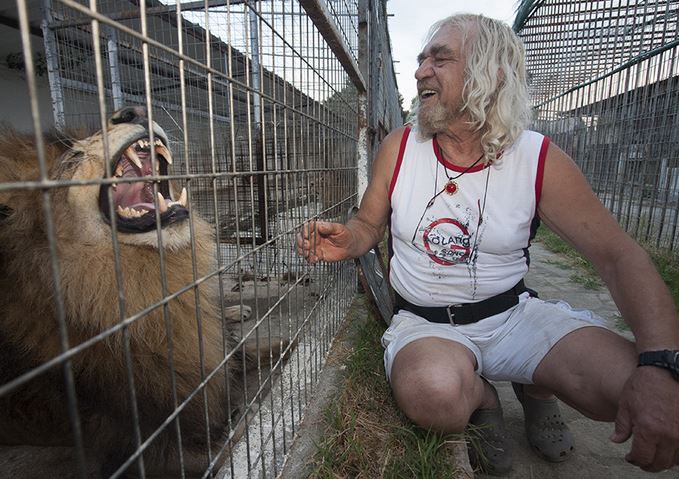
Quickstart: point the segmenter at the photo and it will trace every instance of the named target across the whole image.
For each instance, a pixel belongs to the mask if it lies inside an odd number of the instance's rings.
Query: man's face
[[[443,26],[433,37],[418,56],[419,66],[415,74],[417,80],[418,94],[420,106],[418,112],[418,128],[423,136],[430,137],[437,133],[443,132],[454,122],[462,117],[464,77],[465,59],[461,47],[461,36],[458,30],[449,26]]]

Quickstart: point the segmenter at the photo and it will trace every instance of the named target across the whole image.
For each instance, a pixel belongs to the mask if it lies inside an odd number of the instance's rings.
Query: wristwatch
[[[679,350],[664,350],[660,351],[652,351],[644,352],[639,355],[639,359],[638,366],[656,366],[669,370],[674,378],[674,379],[679,380]]]

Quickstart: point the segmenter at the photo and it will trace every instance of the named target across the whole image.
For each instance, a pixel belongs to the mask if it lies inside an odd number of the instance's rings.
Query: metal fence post
[[[57,42],[56,35],[51,26],[54,20],[52,12],[52,0],[43,0],[42,6],[43,10],[43,19],[41,23],[41,27],[43,34],[46,61],[52,104],[55,128],[59,131],[63,131],[65,124],[63,90],[61,81]]]

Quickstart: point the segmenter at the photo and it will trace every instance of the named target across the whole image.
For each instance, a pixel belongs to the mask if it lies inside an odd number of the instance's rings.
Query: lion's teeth
[[[150,211],[147,210],[139,210],[129,207],[124,208],[118,204],[117,211],[118,215],[125,218],[138,218],[145,215]]]
[[[115,172],[115,176],[118,177],[122,177],[123,175],[124,170],[122,164],[119,163],[116,167]],[[131,149],[129,146],[128,149]]]
[[[159,191],[157,194],[158,203],[161,214],[165,213],[168,209],[168,206],[163,196]]]
[[[129,160],[131,160],[135,166],[136,166],[141,170],[143,167],[142,163],[138,156],[136,152],[133,147],[128,147],[125,151],[125,153]]]
[[[186,188],[182,188],[181,195],[180,193],[180,198],[178,199],[178,203],[185,208],[187,207],[187,192]]]
[[[172,165],[173,161],[173,160],[172,156],[170,152],[164,145],[160,144],[160,145],[155,147],[156,153],[163,156],[168,164]]]

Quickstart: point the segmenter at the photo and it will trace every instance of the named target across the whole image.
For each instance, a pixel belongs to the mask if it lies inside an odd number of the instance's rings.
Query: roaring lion
[[[216,251],[211,227],[192,212],[189,218],[186,190],[180,191],[165,177],[173,160],[164,131],[154,123],[152,133],[144,109],[132,106],[118,111],[109,119],[106,136],[100,132],[79,141],[44,140],[44,155],[49,182],[60,186],[43,190],[35,182],[41,178],[35,141],[6,129],[0,136],[0,183],[31,182],[0,190],[0,444],[54,446],[74,444],[68,406],[76,400],[83,442],[102,465],[103,476],[117,471],[143,444],[143,460],[147,473],[167,477],[179,474],[180,442],[183,468],[190,473],[203,472],[209,464],[207,449],[212,450],[211,460],[234,432],[228,425],[242,398],[239,387],[248,357],[257,353],[237,344],[228,324],[250,314],[248,306],[222,308],[215,276]],[[69,398],[66,362],[70,362],[76,398]],[[133,475],[140,469],[133,457],[128,466]],[[281,344],[266,345],[266,357]],[[172,414],[179,411],[177,425]]]

